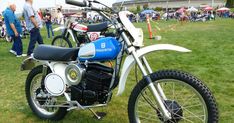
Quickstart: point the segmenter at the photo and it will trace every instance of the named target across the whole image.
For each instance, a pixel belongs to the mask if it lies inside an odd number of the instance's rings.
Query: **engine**
[[[113,69],[97,63],[90,63],[86,69],[86,71],[84,74],[83,78],[79,84],[71,86],[71,98],[72,100],[76,100],[82,105],[88,105],[97,104],[102,104],[106,103],[108,96],[108,92],[110,85],[112,79]]]

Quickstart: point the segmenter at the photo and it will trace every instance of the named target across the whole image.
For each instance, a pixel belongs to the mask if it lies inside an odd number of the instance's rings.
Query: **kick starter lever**
[[[106,117],[106,113],[102,112],[98,113],[94,112],[90,107],[89,110],[93,113],[95,118],[99,120],[101,120],[105,115]],[[98,115],[99,114],[101,115]]]

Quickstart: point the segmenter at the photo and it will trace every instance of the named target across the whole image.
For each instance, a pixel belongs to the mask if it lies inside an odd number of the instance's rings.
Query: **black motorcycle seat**
[[[87,32],[98,32],[105,31],[108,27],[108,23],[106,22],[103,23],[90,25],[87,26],[88,28]]]
[[[38,60],[55,61],[75,61],[77,58],[79,49],[77,48],[66,48],[53,46],[47,45],[40,45],[36,48],[35,49],[33,53],[33,57]]]

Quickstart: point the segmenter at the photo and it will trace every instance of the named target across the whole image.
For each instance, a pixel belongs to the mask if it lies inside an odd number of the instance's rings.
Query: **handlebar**
[[[77,6],[82,7],[87,7],[87,4],[85,0],[83,2],[79,2],[75,0],[66,0],[67,5],[68,4]]]
[[[92,7],[82,7],[82,10],[86,10],[84,11],[89,10],[100,12],[98,11],[104,11],[98,8]]]
[[[106,10],[102,10],[98,8],[92,6],[92,3],[96,3],[104,6],[110,9],[112,13],[113,12],[116,13],[116,11],[115,11],[111,8],[107,6],[104,4],[103,4],[96,0],[83,0],[83,2],[81,2],[74,0],[65,0],[67,4],[73,5],[85,8],[85,9],[99,12],[101,11],[105,11]]]

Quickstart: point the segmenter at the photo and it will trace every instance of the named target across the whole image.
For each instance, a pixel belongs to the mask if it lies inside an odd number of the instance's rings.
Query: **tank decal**
[[[92,43],[90,43],[80,48],[78,56],[80,57],[78,58],[91,58],[95,57],[95,53],[96,53],[95,49],[95,45]]]

